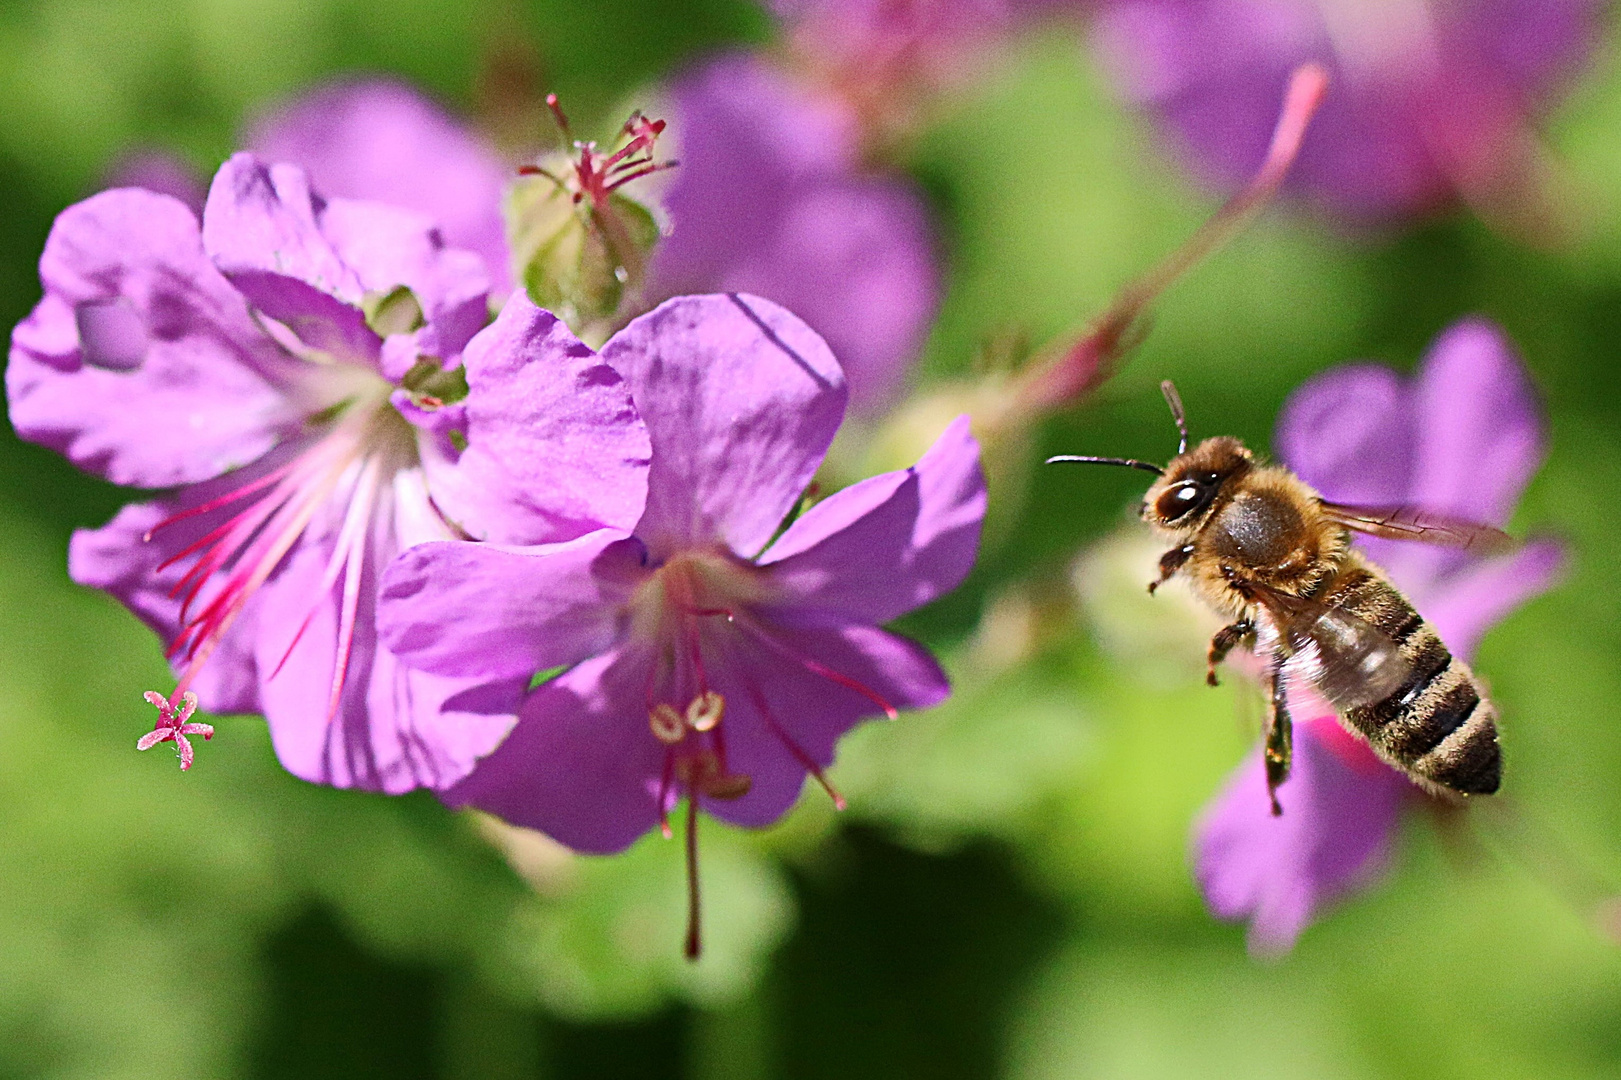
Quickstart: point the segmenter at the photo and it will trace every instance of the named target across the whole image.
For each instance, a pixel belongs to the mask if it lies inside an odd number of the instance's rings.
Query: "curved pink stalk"
[[[1328,89],[1328,74],[1321,64],[1311,62],[1294,70],[1266,157],[1248,184],[1219,208],[1188,240],[1149,272],[1122,289],[1111,306],[1079,341],[1047,363],[1034,366],[1022,379],[1016,395],[1036,411],[1046,411],[1072,404],[1113,374],[1120,359],[1141,339],[1143,315],[1150,304],[1176,280],[1245,229],[1276,193],[1298,155],[1307,128]]]

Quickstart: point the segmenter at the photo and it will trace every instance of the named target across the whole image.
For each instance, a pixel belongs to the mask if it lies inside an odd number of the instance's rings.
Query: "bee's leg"
[[[1223,627],[1211,639],[1208,653],[1207,684],[1212,687],[1219,686],[1216,671],[1217,667],[1234,647],[1242,643],[1252,644],[1256,630],[1253,622],[1246,618]]]
[[[1158,586],[1170,578],[1187,563],[1194,550],[1194,545],[1190,544],[1166,552],[1160,559],[1158,578],[1147,586],[1148,591],[1151,595],[1157,590]]]
[[[1270,679],[1270,714],[1267,726],[1264,756],[1268,789],[1273,816],[1281,816],[1282,810],[1275,793],[1289,775],[1292,753],[1292,731],[1286,696],[1283,666],[1285,658],[1280,652],[1274,659]]]

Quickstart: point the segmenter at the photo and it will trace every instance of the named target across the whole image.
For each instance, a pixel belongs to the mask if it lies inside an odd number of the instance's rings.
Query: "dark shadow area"
[[[438,1076],[435,1034],[442,976],[431,968],[396,963],[370,954],[353,941],[329,912],[315,907],[279,930],[266,941],[264,961],[270,999],[257,1031],[250,1037],[244,1074],[258,1080],[348,1080],[365,1077],[386,1077],[390,1080],[431,1080]]]
[[[836,885],[800,879],[801,928],[781,954],[772,978],[782,1024],[777,1075],[802,1080],[906,1077],[910,1080],[951,1080],[994,1077],[998,1072],[1001,1036],[1010,1000],[1036,962],[1060,939],[1061,915],[1029,892],[1013,873],[1008,857],[986,844],[944,858],[902,850],[868,829],[847,832],[848,861]]]
[[[541,1021],[548,1075],[565,1080],[672,1080],[685,1074],[683,1049],[687,1042],[688,1014],[683,1010],[670,1009],[643,1021],[622,1023],[580,1024],[551,1019]]]

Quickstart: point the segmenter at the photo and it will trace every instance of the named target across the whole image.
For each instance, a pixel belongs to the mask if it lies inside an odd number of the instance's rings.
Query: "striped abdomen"
[[[1336,576],[1316,593],[1315,600],[1358,616],[1396,641],[1409,670],[1406,679],[1384,700],[1346,710],[1343,718],[1364,737],[1379,756],[1424,786],[1464,794],[1492,794],[1499,789],[1501,762],[1496,725],[1497,712],[1466,664],[1452,656],[1430,625],[1384,577],[1353,553],[1347,557]]]

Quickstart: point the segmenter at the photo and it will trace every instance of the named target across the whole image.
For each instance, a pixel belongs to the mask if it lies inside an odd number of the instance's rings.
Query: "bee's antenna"
[[[1184,408],[1178,392],[1173,382],[1168,379],[1161,382],[1161,390],[1171,410],[1172,415],[1180,435],[1178,454],[1181,455],[1187,451],[1188,443],[1188,432],[1186,424]]]
[[[1110,457],[1067,455],[1057,455],[1047,459],[1046,464],[1059,463],[1092,463],[1130,467],[1152,472],[1157,475],[1163,475],[1163,469],[1151,463],[1133,459]]]

